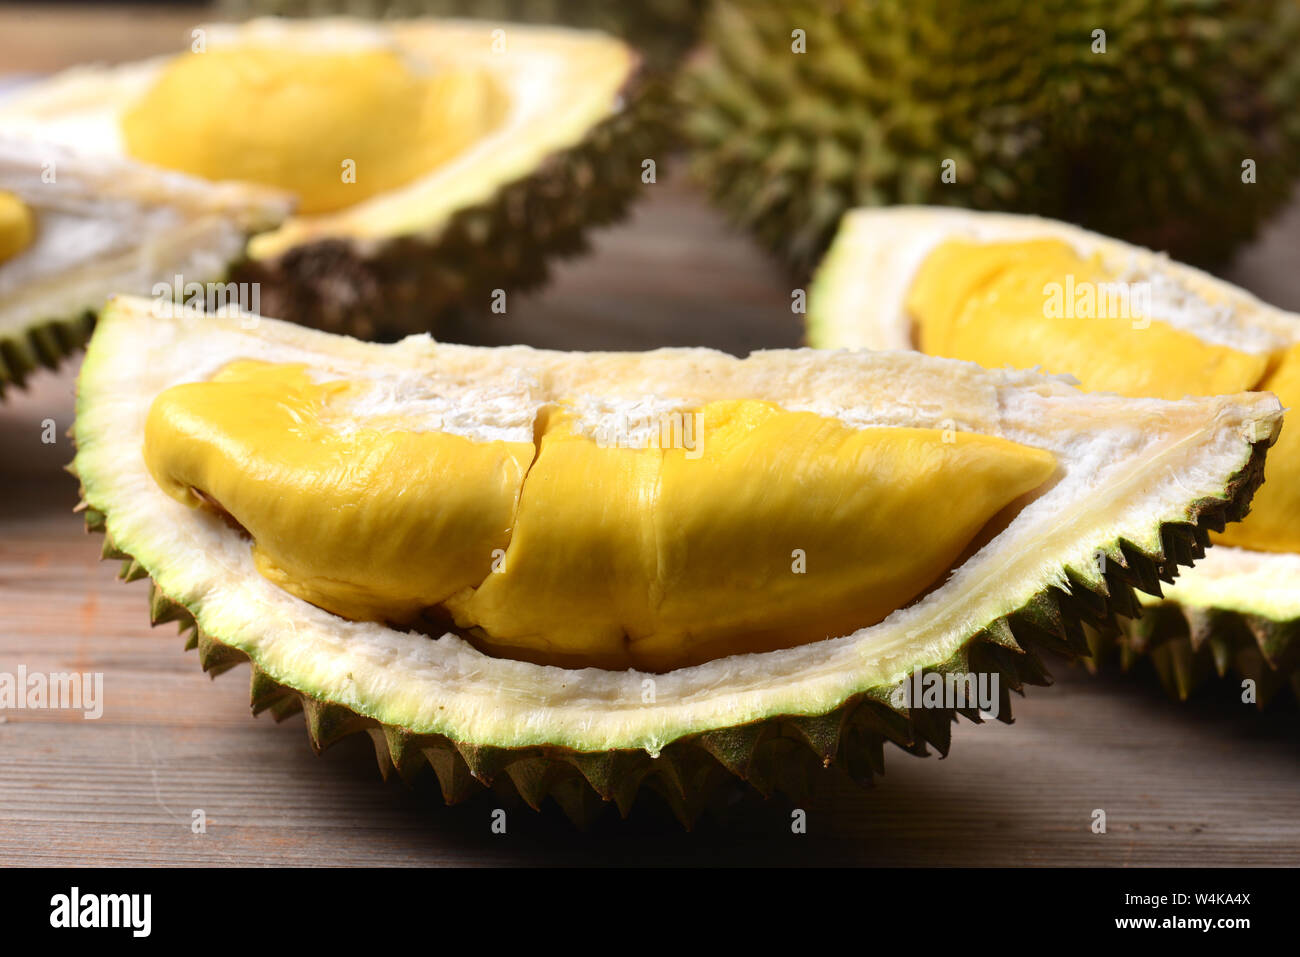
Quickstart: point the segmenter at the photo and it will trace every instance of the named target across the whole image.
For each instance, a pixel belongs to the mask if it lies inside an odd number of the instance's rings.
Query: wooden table
[[[281,724],[248,715],[245,667],[209,682],[169,626],[149,630],[144,583],[122,584],[74,515],[76,482],[61,470],[73,453],[63,433],[71,422],[74,363],[57,374],[43,374],[0,407],[0,670],[103,672],[107,710],[98,722],[59,712],[13,711],[0,718],[0,864],[435,864],[726,863],[1150,865],[1300,864],[1300,724],[1294,704],[1257,715],[1221,688],[1186,706],[1169,702],[1150,680],[1056,666],[1059,683],[1016,702],[1017,723],[959,726],[950,758],[919,760],[893,750],[887,774],[871,792],[833,782],[807,804],[808,834],[791,835],[788,803],[750,798],[686,834],[653,802],[640,803],[626,823],[612,813],[589,834],[576,833],[556,808],[510,810],[507,836],[489,832],[492,798],[448,809],[430,794],[380,781],[368,739],[356,736],[319,759],[310,754],[300,716]],[[628,223],[596,235],[594,255],[563,265],[545,294],[511,300],[510,312],[473,330],[478,341],[636,350],[663,344],[711,345],[735,351],[797,344],[801,330],[789,310],[790,282],[748,241],[734,233],[678,175],[654,187]],[[1297,208],[1236,264],[1232,275],[1278,302],[1300,307],[1295,252],[1300,226]],[[59,48],[33,53],[20,14],[0,7],[0,64],[43,70],[60,65]],[[88,22],[64,15],[56,34],[80,54]],[[61,437],[53,446],[40,442],[44,420],[54,419]],[[1091,833],[1092,812],[1106,810],[1107,834]],[[191,833],[193,810],[206,813],[207,833]]]

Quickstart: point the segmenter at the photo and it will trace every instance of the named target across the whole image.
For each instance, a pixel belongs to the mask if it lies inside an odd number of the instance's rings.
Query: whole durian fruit
[[[228,15],[318,16],[328,14],[397,17],[427,16],[483,19],[502,22],[559,25],[600,30],[627,39],[654,63],[666,66],[673,63],[696,41],[707,0],[638,0],[629,3],[616,0],[223,0],[218,6]]]
[[[991,0],[795,0],[780,5],[759,0],[718,0],[705,27],[709,49],[682,79],[694,168],[726,210],[801,272],[811,267],[827,247],[843,211],[854,206],[926,203],[1036,213],[1072,221],[1206,266],[1225,259],[1288,196],[1300,167],[1300,3],[1291,0],[1053,0],[1028,5]]]

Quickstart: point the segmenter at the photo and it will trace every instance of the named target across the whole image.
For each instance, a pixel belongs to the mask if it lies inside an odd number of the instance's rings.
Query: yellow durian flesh
[[[212,180],[239,180],[277,187],[297,196],[299,212],[308,214],[335,211],[405,185],[451,159],[501,124],[509,106],[507,97],[487,71],[464,69],[419,70],[394,51],[381,49],[318,51],[245,45],[177,56],[120,119],[125,151],[138,160]]]
[[[684,448],[606,449],[574,430],[564,415],[550,420],[522,497],[517,526],[502,569],[453,610],[459,623],[481,628],[487,646],[504,655],[540,661],[663,670],[739,653],[769,650],[847,634],[879,621],[935,583],[989,519],[1011,501],[1042,484],[1055,468],[1052,454],[988,436],[926,429],[847,427],[835,419],[750,400],[709,403],[701,409],[702,454]]]
[[[314,383],[302,366],[243,361],[228,365],[209,381],[184,384],[165,391],[151,406],[146,424],[144,454],[153,477],[168,494],[187,505],[215,502],[253,537],[258,571],[293,594],[347,618],[408,624],[461,589],[477,585],[490,571],[494,549],[506,548],[522,480],[534,453],[531,442],[477,442],[449,433],[344,428],[330,413],[353,387],[344,381]]]
[[[994,516],[1045,482],[1056,468],[1052,454],[992,436],[903,428],[851,428],[835,419],[752,400],[707,403],[699,409],[698,442],[647,448],[610,447],[583,431],[565,405],[543,411],[537,422],[538,448],[527,442],[478,442],[450,433],[353,424],[345,413],[356,383],[315,381],[303,367],[242,361],[206,381],[173,387],[155,398],[146,425],[145,457],[152,476],[175,499],[192,506],[215,503],[251,535],[260,572],[295,595],[344,617],[413,625],[449,614],[470,638],[492,654],[560,665],[665,670],[731,654],[768,650],[843,635],[880,620],[936,584]]]
[[[1059,289],[1091,290],[1099,304],[1098,288],[1119,278],[1096,257],[1084,258],[1062,240],[987,242],[949,240],[937,245],[921,264],[908,292],[905,306],[914,324],[917,346],[926,353],[974,361],[991,368],[1043,366],[1047,371],[1073,374],[1086,390],[1171,399],[1254,390],[1273,391],[1286,407],[1300,403],[1300,345],[1276,354],[1250,353],[1207,342],[1162,320],[1159,316],[1095,315],[1060,316],[1048,310],[1049,298]],[[1268,458],[1265,483],[1253,501],[1250,516],[1214,537],[1223,544],[1269,551],[1300,551],[1300,430],[1286,428]]]
[[[1215,540],[1225,544],[1264,551],[1300,551],[1300,428],[1293,425],[1282,429],[1280,437],[1269,453],[1266,469],[1266,481],[1252,500],[1250,512],[1243,521],[1229,525]],[[1274,393],[1286,408],[1294,410],[1300,405],[1300,343],[1276,356],[1274,367],[1254,388]]]
[[[31,209],[17,196],[10,192],[0,191],[0,264],[13,258],[28,248],[35,238],[35,222]]]
[[[1137,296],[1126,302],[1106,299],[1107,284],[1122,285],[1121,278],[1105,268],[1098,257],[1083,258],[1066,242],[1048,239],[1017,242],[981,243],[963,240],[946,240],[925,258],[909,290],[905,306],[916,324],[918,348],[929,354],[974,361],[989,368],[1042,366],[1048,372],[1073,374],[1087,391],[1112,391],[1129,396],[1179,399],[1191,395],[1230,394],[1254,388],[1267,372],[1269,357],[1206,342],[1156,316],[1139,314]]]

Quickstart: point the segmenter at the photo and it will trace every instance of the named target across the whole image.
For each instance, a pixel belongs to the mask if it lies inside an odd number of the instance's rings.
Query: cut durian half
[[[375,22],[338,18],[307,20],[264,18],[237,25],[217,24],[196,28],[195,51],[112,67],[81,67],[25,88],[0,107],[2,126],[75,146],[91,154],[130,158],[211,178],[244,179],[296,191],[299,213],[253,239],[239,278],[262,283],[262,312],[368,337],[427,330],[445,310],[466,302],[486,307],[494,290],[521,291],[544,280],[548,255],[579,252],[585,227],[616,219],[642,182],[643,165],[659,140],[662,101],[627,44],[595,32],[482,22],[424,20]]]
[[[95,312],[114,291],[155,296],[168,303],[185,295],[184,283],[202,284],[223,279],[233,261],[241,257],[248,234],[274,225],[289,212],[289,198],[268,189],[229,183],[213,184],[125,160],[94,157],[55,144],[7,134],[0,135],[0,329],[0,392],[8,384],[20,385],[36,366],[52,367],[86,341]],[[177,290],[175,276],[185,277]]]
[[[822,348],[920,349],[979,361],[988,366],[1044,364],[1050,372],[1075,373],[1085,386],[1141,394],[1269,388],[1289,405],[1300,399],[1292,382],[1300,355],[1300,316],[1272,307],[1241,289],[1166,256],[1063,223],[1042,218],[931,207],[856,210],[848,214],[809,291],[808,343]],[[1126,665],[1148,654],[1169,693],[1185,699],[1207,676],[1233,671],[1255,682],[1256,700],[1261,704],[1286,685],[1300,693],[1300,552],[1295,548],[1300,522],[1294,506],[1300,448],[1295,435],[1285,437],[1270,459],[1269,480],[1250,518],[1227,535],[1163,598],[1143,597],[1144,617],[1128,622],[1119,646],[1095,635],[1098,656],[1118,651]],[[964,282],[977,293],[945,304],[951,324],[937,333],[932,316],[945,310],[917,305],[925,290],[960,290]],[[1022,264],[1035,257],[1055,263],[1051,275]],[[1115,300],[1114,290],[1142,292],[1129,303]],[[1061,301],[1076,303],[1072,315],[1061,314]],[[1084,313],[1085,294],[1096,296]],[[1143,315],[1131,307],[1141,297]]]
[[[382,768],[408,774],[430,764],[450,802],[489,784],[516,790],[535,807],[550,793],[575,818],[614,800],[626,813],[643,782],[662,793],[685,822],[693,819],[722,780],[741,777],[761,790],[799,791],[818,767],[837,765],[861,781],[879,772],[885,740],[917,753],[948,748],[955,707],[908,707],[899,683],[917,671],[998,674],[998,718],[1010,720],[1008,691],[1048,680],[1034,649],[1086,650],[1083,625],[1104,628],[1135,608],[1134,586],[1154,592],[1207,546],[1209,531],[1239,518],[1259,481],[1266,450],[1280,428],[1281,408],[1271,395],[1250,394],[1173,402],[1086,395],[1056,378],[904,353],[773,351],[739,359],[708,350],[672,349],[643,353],[571,353],[448,345],[417,336],[389,346],[369,344],[271,320],[153,316],[146,301],[113,299],[97,326],[78,384],[75,463],[90,528],[105,533],[104,556],[124,560],[123,578],[153,578],[152,620],[181,622],[209,671],[251,660],[253,708],[282,716],[303,707],[317,749],[355,730],[371,732]],[[601,423],[649,409],[688,409],[715,402],[761,400],[792,412],[815,413],[854,429],[934,429],[1004,440],[1051,455],[1055,471],[927,592],[866,628],[788,648],[722,657],[662,672],[557,667],[485,654],[459,634],[433,635],[340,617],[295,596],[260,571],[248,538],[220,512],[177,500],[156,481],[145,455],[151,409],[168,390],[206,384],[247,360],[306,369],[316,380],[374,383],[369,414],[427,415],[428,426],[485,443],[529,435],[540,414],[562,402]],[[977,721],[979,709],[956,708]]]

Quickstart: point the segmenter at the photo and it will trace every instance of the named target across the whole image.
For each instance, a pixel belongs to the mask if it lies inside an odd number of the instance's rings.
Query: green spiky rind
[[[1207,682],[1232,676],[1239,681],[1250,680],[1254,686],[1254,702],[1261,710],[1280,694],[1289,692],[1300,699],[1300,619],[1278,620],[1222,608],[1202,608],[1171,602],[1163,602],[1144,608],[1142,618],[1125,620],[1119,632],[1105,635],[1093,632],[1088,635],[1092,658],[1096,666],[1117,665],[1126,672],[1144,662],[1149,663],[1169,696],[1185,701]]]
[[[231,17],[258,15],[301,16],[346,15],[365,17],[445,17],[482,19],[500,22],[558,25],[594,29],[625,38],[656,64],[670,65],[679,59],[697,40],[707,0],[643,0],[621,3],[605,0],[224,0],[218,7]]]
[[[1063,219],[1201,264],[1221,262],[1287,199],[1300,167],[1300,7],[1288,0],[1216,0],[1171,4],[1148,0],[1053,0],[1029,5],[978,0],[883,0],[847,2],[719,0],[704,28],[710,54],[687,67],[681,85],[694,170],[729,214],[802,274],[813,267],[828,246],[843,212],[854,207],[903,203],[1028,212]],[[1093,53],[1093,30],[1105,29],[1107,53]],[[792,53],[793,30],[805,31],[807,53]],[[1242,182],[1242,163],[1255,161],[1256,182]],[[941,179],[946,160],[954,163],[955,182]]]
[[[579,827],[588,825],[593,815],[611,803],[626,817],[643,786],[659,794],[688,828],[731,782],[743,781],[766,796],[778,791],[797,802],[826,768],[837,768],[865,787],[884,770],[884,745],[889,742],[914,755],[948,754],[956,708],[906,708],[893,701],[894,686],[867,689],[822,714],[773,716],[753,723],[692,734],[670,742],[656,754],[630,749],[587,753],[557,746],[502,747],[452,739],[385,724],[336,703],[323,700],[275,680],[251,661],[250,702],[254,713],[269,711],[278,721],[302,709],[313,749],[319,753],[345,737],[365,730],[374,744],[381,773],[409,780],[426,767],[432,770],[447,803],[459,802],[487,788],[505,790],[536,809],[550,796]],[[922,669],[924,673],[997,673],[1000,692],[998,720],[1011,722],[1010,692],[1052,681],[1036,652],[1045,649],[1077,658],[1089,654],[1089,630],[1109,634],[1118,631],[1120,611],[1140,610],[1134,589],[1172,579],[1185,557],[1200,558],[1209,542],[1209,531],[1245,517],[1250,499],[1263,480],[1264,457],[1271,438],[1254,444],[1247,464],[1226,483],[1222,499],[1201,499],[1189,506],[1186,521],[1161,524],[1162,549],[1149,552],[1122,540],[1110,543],[1095,574],[1066,568],[1070,589],[1049,585],[1024,606],[976,631],[950,660]],[[191,609],[163,594],[150,580],[150,616],[153,623],[178,622],[188,649],[198,649],[202,667],[215,676],[249,657],[201,630]],[[83,502],[86,528],[105,535],[103,554],[134,570],[139,564],[110,538],[105,512]],[[960,713],[978,723],[982,715],[965,708]]]
[[[642,161],[657,158],[671,138],[665,83],[643,76],[627,87],[624,108],[595,126],[578,146],[551,155],[529,175],[500,187],[490,201],[460,209],[435,236],[412,235],[392,238],[370,253],[345,238],[304,243],[269,261],[246,261],[235,266],[234,281],[259,283],[262,313],[329,331],[370,339],[393,340],[415,332],[438,331],[459,307],[487,309],[497,288],[511,294],[537,288],[547,280],[550,259],[584,252],[586,229],[619,220],[643,186]]]
[[[65,358],[83,347],[93,331],[94,317],[88,312],[73,318],[54,320],[36,324],[14,334],[0,335],[0,399],[9,387],[23,387],[31,373],[39,368],[56,369]]]

